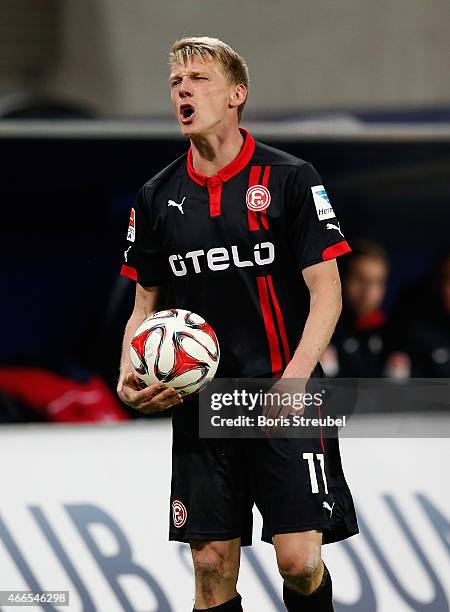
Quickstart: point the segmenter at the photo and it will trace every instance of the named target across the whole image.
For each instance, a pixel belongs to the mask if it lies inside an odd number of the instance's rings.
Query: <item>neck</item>
[[[237,126],[236,128],[225,130],[221,133],[217,133],[191,138],[192,155],[193,165],[196,171],[206,176],[212,176],[217,175],[218,171],[230,164],[239,154],[243,145],[244,139]]]

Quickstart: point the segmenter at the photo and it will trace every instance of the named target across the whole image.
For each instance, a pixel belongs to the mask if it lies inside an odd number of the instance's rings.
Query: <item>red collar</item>
[[[244,137],[244,144],[238,156],[229,164],[217,172],[219,173],[213,177],[208,177],[197,172],[194,168],[192,158],[192,148],[189,149],[187,159],[187,170],[190,178],[201,186],[205,186],[208,179],[215,181],[219,178],[221,182],[226,182],[235,176],[247,166],[255,150],[255,141],[248,131],[242,128],[241,127],[240,131]]]
[[[361,331],[380,327],[385,324],[386,320],[386,316],[380,309],[363,316],[356,319],[355,326],[357,330]]]

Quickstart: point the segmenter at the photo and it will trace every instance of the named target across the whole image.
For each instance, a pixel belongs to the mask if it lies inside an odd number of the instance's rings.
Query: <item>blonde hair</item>
[[[225,75],[229,83],[233,85],[244,85],[248,88],[249,80],[248,69],[245,60],[227,44],[216,38],[206,37],[186,37],[175,42],[170,50],[169,63],[171,67],[176,64],[185,64],[194,57],[206,61],[217,61],[222,65]],[[238,107],[238,119],[240,120],[242,116],[245,102]]]

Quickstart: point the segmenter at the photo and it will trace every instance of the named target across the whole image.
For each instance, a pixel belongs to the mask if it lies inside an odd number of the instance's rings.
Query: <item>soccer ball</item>
[[[130,355],[133,370],[146,386],[160,382],[174,388],[181,394],[187,396],[200,391],[214,376],[217,370],[220,356],[219,344],[213,329],[202,317],[190,311],[179,309],[172,309],[158,312],[149,317],[138,327],[131,342]]]

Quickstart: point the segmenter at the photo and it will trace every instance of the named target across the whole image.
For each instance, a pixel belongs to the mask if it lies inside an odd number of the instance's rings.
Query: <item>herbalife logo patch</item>
[[[333,210],[329,199],[325,189],[323,185],[312,186],[311,188],[318,218],[321,221],[327,219],[334,218],[335,214]]]

